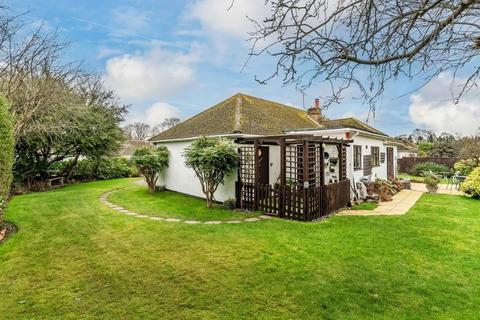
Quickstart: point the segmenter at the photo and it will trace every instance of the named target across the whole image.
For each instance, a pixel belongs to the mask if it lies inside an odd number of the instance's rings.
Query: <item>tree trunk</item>
[[[207,202],[207,208],[212,208],[213,206],[213,202],[211,198],[211,196],[208,192],[207,194],[207,198],[206,196],[207,200],[206,198]]]
[[[150,193],[155,193],[156,185],[156,181],[154,177],[149,177],[145,176],[145,181],[147,182],[148,188]]]
[[[70,182],[70,178],[72,174],[73,170],[77,164],[78,163],[79,155],[80,154],[77,154],[74,159],[72,163],[63,174],[67,182]]]

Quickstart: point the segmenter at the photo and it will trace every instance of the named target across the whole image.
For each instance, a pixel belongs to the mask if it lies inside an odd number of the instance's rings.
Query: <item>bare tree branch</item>
[[[331,90],[322,94],[327,105],[341,101],[346,89],[354,89],[358,97],[373,105],[383,93],[387,82],[402,77],[421,80],[424,84],[443,72],[449,72],[465,80],[461,90],[455,91],[457,100],[477,84],[480,76],[480,0],[338,0],[266,0],[264,4],[270,8],[270,15],[262,21],[254,21],[255,31],[251,33],[251,56],[270,55],[277,60],[276,68],[271,75],[257,81],[264,83],[275,77],[281,76],[284,84],[294,84],[301,89],[309,88],[314,82],[329,83]]]

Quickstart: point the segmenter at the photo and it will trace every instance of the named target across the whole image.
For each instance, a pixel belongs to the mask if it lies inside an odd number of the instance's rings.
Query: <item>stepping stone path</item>
[[[141,219],[149,219],[155,221],[182,223],[189,225],[209,225],[232,224],[239,224],[248,222],[249,223],[272,219],[272,217],[267,215],[263,215],[256,217],[252,218],[248,218],[236,220],[220,221],[215,220],[209,221],[185,220],[180,219],[176,218],[165,218],[145,215],[134,212],[120,206],[116,205],[112,203],[108,200],[108,196],[115,192],[117,190],[113,190],[107,192],[100,195],[99,199],[103,205],[122,214],[134,217]]]

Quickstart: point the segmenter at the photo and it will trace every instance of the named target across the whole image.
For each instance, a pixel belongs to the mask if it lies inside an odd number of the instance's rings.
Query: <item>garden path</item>
[[[380,202],[378,207],[372,210],[344,210],[338,213],[338,215],[345,215],[366,216],[389,215],[402,215],[408,212],[413,206],[421,196],[423,193],[422,191],[414,190],[401,190],[400,192],[393,196],[391,201],[384,202]]]

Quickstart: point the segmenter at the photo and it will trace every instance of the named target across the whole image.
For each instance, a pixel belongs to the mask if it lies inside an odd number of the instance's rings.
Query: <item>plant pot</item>
[[[158,192],[164,192],[166,189],[165,185],[158,185],[156,186],[155,187],[155,191]]]
[[[228,210],[232,210],[235,209],[236,205],[235,201],[230,200],[226,200],[228,201],[223,202],[223,207]]]
[[[427,190],[429,194],[436,194],[438,189],[438,186],[431,186],[427,185],[426,188],[427,186]]]

